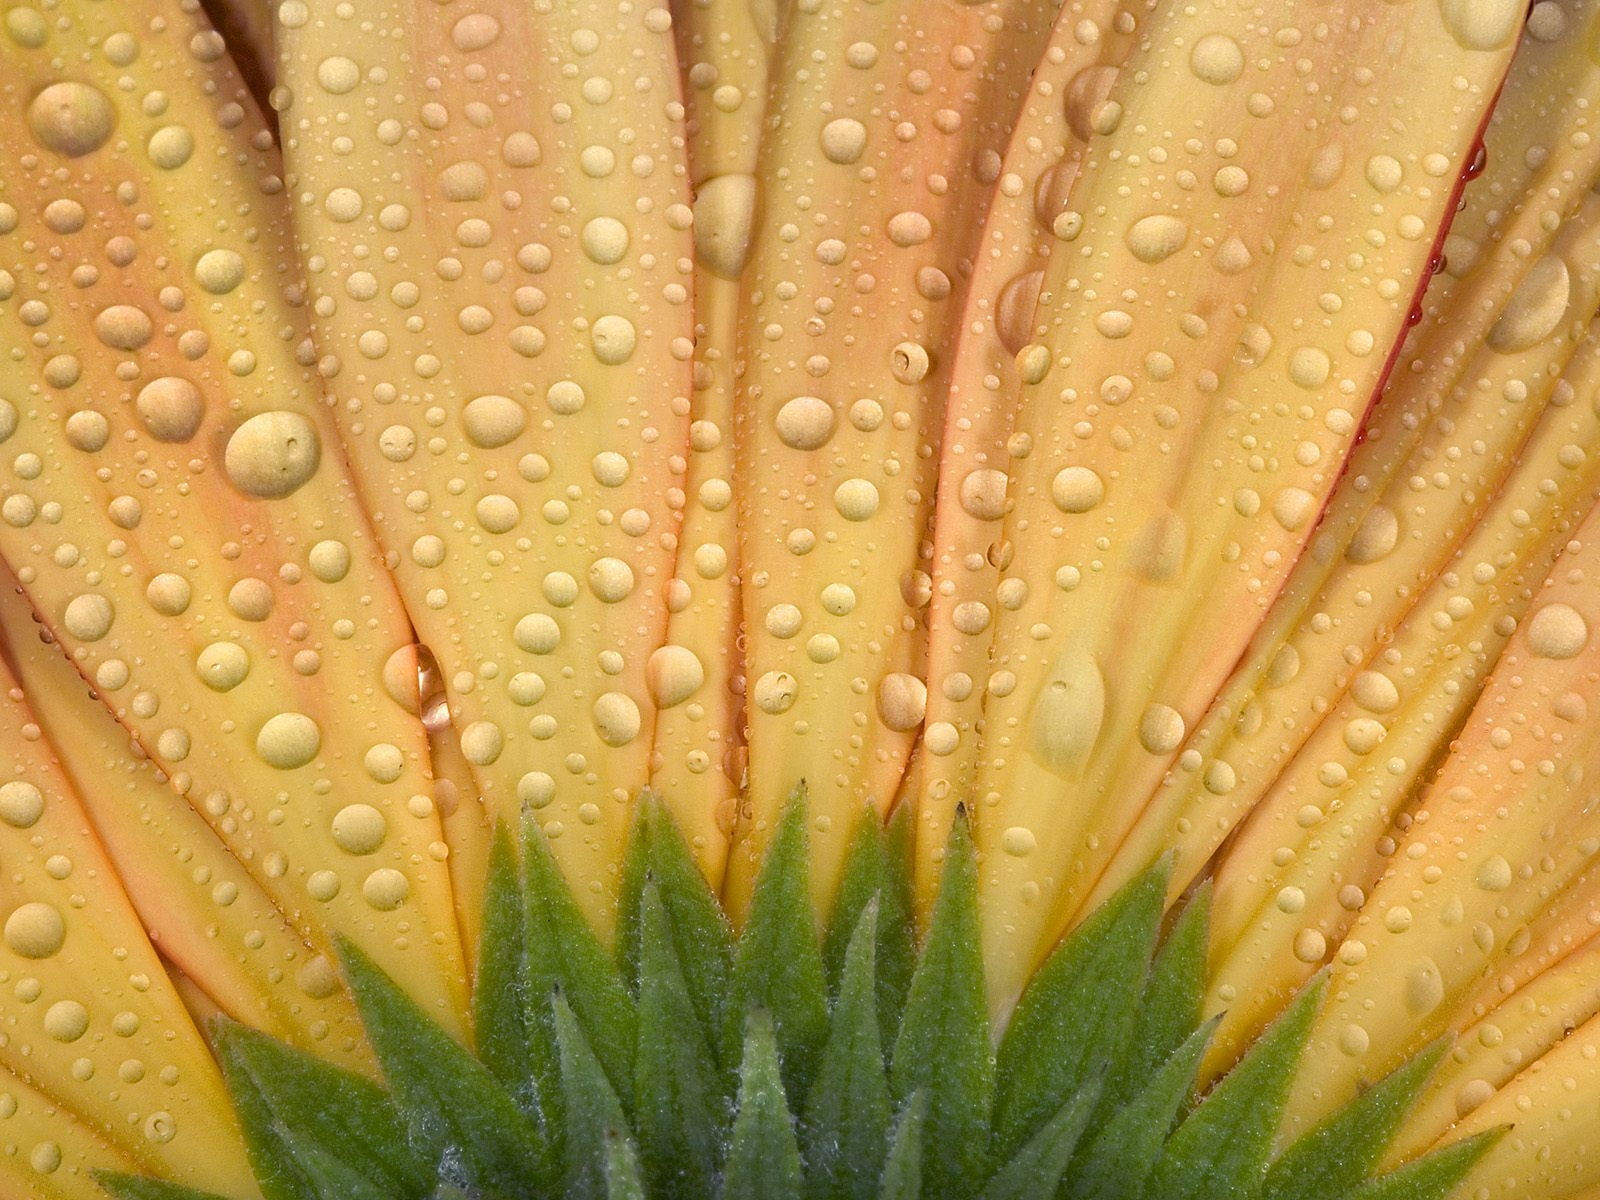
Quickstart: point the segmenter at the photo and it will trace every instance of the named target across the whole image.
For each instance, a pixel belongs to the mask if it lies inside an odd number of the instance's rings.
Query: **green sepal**
[[[720,1156],[720,1135],[726,1119],[726,1100],[715,1056],[696,1011],[662,896],[653,878],[645,883],[641,894],[638,1017],[638,1042],[634,1058],[635,1128],[643,1170],[653,1200],[702,1200],[710,1195]]]
[[[971,1195],[985,1173],[994,1078],[981,948],[976,857],[965,814],[953,823],[928,934],[910,988],[892,1056],[890,1075],[892,1091],[902,1102],[914,1092],[925,1091],[929,1107],[923,1159],[924,1185],[933,1197]]]
[[[992,1176],[979,1195],[979,1200],[1039,1200],[1053,1195],[1060,1186],[1066,1169],[1096,1107],[1100,1086],[1097,1080],[1082,1087],[1021,1147]]]
[[[878,1200],[922,1200],[924,1130],[927,1122],[928,1107],[926,1094],[920,1091],[913,1094],[905,1103],[895,1123],[877,1193]]]
[[[1450,1044],[1450,1038],[1441,1038],[1372,1086],[1316,1128],[1296,1140],[1270,1167],[1261,1192],[1263,1200],[1320,1200],[1342,1194],[1360,1185],[1381,1157]]]
[[[714,1046],[721,1036],[722,1008],[734,955],[733,932],[722,907],[698,867],[668,808],[648,789],[639,796],[634,829],[626,856],[619,906],[617,946],[626,985],[638,990],[642,892],[647,879],[655,882],[696,1013]]]
[[[581,1024],[562,993],[553,995],[550,1010],[559,1057],[567,1122],[563,1144],[564,1172],[560,1195],[571,1200],[603,1200],[607,1197],[611,1134],[626,1139],[629,1132],[621,1101]]]
[[[356,946],[341,937],[338,948],[344,973],[391,1091],[392,1101],[405,1122],[412,1150],[471,1190],[526,1190],[529,1184],[547,1187],[555,1181],[555,1160],[547,1142],[486,1067],[465,1051]]]
[[[1250,1196],[1262,1183],[1299,1059],[1327,986],[1326,974],[1315,977],[1250,1048],[1243,1058],[1181,1123],[1168,1142],[1146,1188],[1146,1200],[1205,1200],[1216,1196]]]
[[[100,1187],[116,1200],[226,1200],[225,1197],[176,1184],[101,1168],[91,1170],[91,1176]]]
[[[1341,1200],[1441,1200],[1453,1193],[1476,1164],[1509,1130],[1508,1126],[1488,1130],[1448,1145],[1363,1184],[1345,1195]]]
[[[1098,1116],[1104,1116],[1127,1101],[1150,1080],[1153,1073],[1181,1047],[1201,1024],[1207,980],[1211,886],[1207,880],[1191,893],[1158,950],[1144,984],[1132,1032],[1121,1055],[1114,1056],[1108,1069]]]
[[[876,958],[879,906],[874,898],[864,907],[848,945],[843,972],[819,1069],[806,1104],[802,1126],[806,1152],[806,1196],[811,1200],[871,1200],[877,1187],[894,1110],[884,1066],[877,1010]]]
[[[823,958],[831,996],[838,993],[844,973],[848,948],[865,906],[876,899],[879,910],[876,953],[877,1007],[883,1043],[892,1046],[917,959],[910,870],[910,805],[900,805],[886,829],[873,806],[864,808],[848,857],[823,944]]]
[[[740,1060],[738,1097],[720,1200],[802,1200],[802,1165],[792,1118],[784,1092],[773,1025],[769,1013],[758,1009],[750,1014]]]
[[[738,944],[724,1017],[722,1061],[732,1066],[743,1043],[745,1016],[756,1007],[767,1010],[772,1017],[786,1093],[797,1098],[807,1094],[827,1032],[828,1018],[824,972],[808,891],[805,791],[798,787],[780,818],[757,879],[745,928]]]
[[[213,1043],[239,1117],[252,1166],[265,1193],[321,1200],[390,1200],[425,1196],[432,1183],[430,1165],[417,1159],[408,1141],[405,1125],[387,1094],[372,1082],[223,1017],[213,1025]]]
[[[528,1109],[527,1093],[533,1090],[537,1108],[548,1124],[559,1124],[559,1113],[548,1110],[556,1098],[558,1076],[552,1039],[544,1022],[530,1026],[529,999],[524,993],[526,974],[526,942],[520,873],[511,839],[503,824],[498,826],[492,844],[484,903],[480,949],[473,992],[473,1024],[477,1056],[501,1085]]]
[[[1197,1067],[1221,1019],[1214,1018],[1195,1030],[1146,1080],[1127,1102],[1113,1110],[1102,1123],[1092,1125],[1093,1130],[1078,1153],[1067,1175],[1063,1193],[1069,1200],[1138,1200],[1186,1101],[1194,1087]]]
[[[605,1180],[607,1200],[648,1200],[652,1195],[645,1186],[638,1153],[632,1141],[620,1131],[608,1129],[605,1134]]]
[[[1092,1079],[1097,1083],[1108,1062],[1122,1055],[1133,1033],[1137,1009],[1127,999],[1138,993],[1147,974],[1158,936],[1170,866],[1165,858],[1118,892],[1052,953],[1024,992],[999,1048],[994,1118],[994,1154],[997,1160],[1008,1159]]]
[[[608,952],[581,911],[538,825],[530,818],[524,828],[525,939],[527,968],[524,995],[531,1009],[528,1019],[530,1027],[548,1018],[550,998],[559,990],[584,1028],[585,1034],[620,1097],[632,1099],[632,1057],[637,1035],[636,1004],[624,984],[615,960]]]

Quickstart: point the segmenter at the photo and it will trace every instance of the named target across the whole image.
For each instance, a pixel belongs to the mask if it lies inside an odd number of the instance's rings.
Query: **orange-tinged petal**
[[[741,275],[758,202],[756,169],[768,89],[768,76],[780,25],[778,7],[737,0],[712,0],[676,6],[675,33],[685,82],[690,174],[695,193],[695,351],[690,436],[677,564],[667,598],[670,611],[666,644],[651,663],[651,686],[659,708],[651,783],[671,811],[712,886],[720,888],[742,777],[743,667],[739,636],[738,506],[734,502],[734,424]]]
[[[668,9],[657,3],[618,5],[594,0],[463,12],[423,2],[360,6],[317,0],[279,5],[281,112],[302,255],[309,265],[317,345],[362,494],[384,541],[421,641],[436,656],[460,741],[493,819],[514,819],[522,805],[531,807],[582,902],[600,926],[608,926],[633,796],[647,782],[655,713],[648,667],[664,636],[689,419],[692,253],[682,118]]]
[[[1451,1194],[1458,1200],[1519,1200],[1531,1196],[1543,1200],[1587,1199],[1600,1193],[1600,1162],[1592,1152],[1600,1133],[1600,1017],[1592,1017],[1455,1124],[1444,1140],[1451,1140],[1507,1125],[1511,1129]]]
[[[1302,555],[1247,650],[1087,902],[1101,902],[1165,846],[1178,848],[1173,892],[1185,885],[1289,765],[1343,693],[1354,684],[1386,704],[1388,676],[1415,670],[1381,645],[1410,612],[1417,621],[1428,611],[1419,594],[1445,569],[1497,494],[1593,313],[1599,212],[1576,213],[1600,169],[1600,145],[1585,98],[1600,90],[1600,65],[1588,52],[1600,14],[1569,2],[1560,35],[1546,42],[1529,35],[1520,49],[1485,136],[1488,169],[1468,187],[1445,244],[1446,261],[1423,299],[1423,320],[1411,335],[1319,524],[1310,553]],[[1229,942],[1250,914],[1231,911],[1237,895],[1220,885],[1212,923],[1216,938]],[[1279,807],[1323,802],[1316,783],[1311,792],[1278,785]],[[1233,786],[1218,790],[1213,776],[1225,768]],[[1441,628],[1439,641],[1464,640]]]
[[[109,1140],[9,1069],[0,1068],[0,1131],[4,1152],[0,1154],[0,1194],[20,1200],[105,1200],[106,1193],[90,1176],[93,1169],[110,1169],[134,1174],[149,1169],[143,1162],[122,1152]],[[227,1195],[256,1197],[252,1190],[231,1189]]]
[[[1016,356],[1029,340],[1043,268],[1055,243],[1053,220],[1068,208],[1069,194],[1093,128],[1093,113],[1134,43],[1143,1],[1081,0],[1061,7],[1011,138],[979,243],[961,318],[945,411],[935,515],[929,610],[928,710],[909,785],[918,807],[916,887],[922,915],[929,914],[956,805],[970,796],[977,768],[978,736],[988,669],[1000,567],[1011,432],[1021,384]]]
[[[1213,1010],[1228,1012],[1213,1044],[1213,1062],[1223,1062],[1340,941],[1382,865],[1420,780],[1454,737],[1531,596],[1600,490],[1600,421],[1593,402],[1600,387],[1600,342],[1590,336],[1560,382],[1550,377],[1550,354],[1536,355],[1531,363],[1506,362],[1539,422],[1528,440],[1494,456],[1516,464],[1505,481],[1493,481],[1493,500],[1454,546],[1450,528],[1427,530],[1443,554],[1425,570],[1390,577],[1407,581],[1434,576],[1428,587],[1390,587],[1404,595],[1398,622],[1370,624],[1361,601],[1378,588],[1341,587],[1345,604],[1317,603],[1286,650],[1311,673],[1332,658],[1340,672],[1324,693],[1297,692],[1285,704],[1300,707],[1305,740],[1283,766],[1224,854],[1216,875],[1212,938]],[[1600,306],[1600,201],[1592,200],[1555,252],[1574,263],[1570,331],[1557,339],[1569,349]],[[1260,746],[1290,727],[1275,700],[1298,681],[1260,692]],[[1410,503],[1404,512],[1420,526],[1425,506]],[[1452,446],[1484,444],[1464,429]],[[1338,655],[1328,643],[1334,637],[1351,637]],[[1506,379],[1497,369],[1480,376],[1495,383]],[[1189,824],[1198,827],[1206,810],[1198,807]],[[1227,761],[1256,763],[1242,752]]]
[[[1588,718],[1600,698],[1600,507],[1595,508],[1579,527],[1508,644],[1445,762],[1412,812],[1382,878],[1374,885],[1341,948],[1330,995],[1314,1029],[1289,1105],[1290,1131],[1314,1122],[1351,1097],[1361,1080],[1375,1079],[1444,1028],[1517,931],[1591,863],[1600,820],[1589,813],[1595,800],[1585,774],[1600,743],[1600,725]]]
[[[67,802],[78,807],[112,863],[146,931],[163,956],[180,967],[234,1019],[256,1026],[305,1049],[358,1069],[372,1070],[371,1057],[352,1003],[340,986],[330,958],[313,950],[244,865],[186,800],[174,795],[167,780],[98,701],[58,647],[47,641],[25,604],[14,598],[0,605],[0,645],[30,710],[29,722],[44,738],[70,791]],[[16,585],[0,567],[8,592]]]
[[[218,1070],[144,931],[94,824],[9,666],[0,660],[0,756],[5,768],[0,788],[0,840],[7,864],[0,883],[0,967],[8,985],[0,991],[0,1065],[26,1079],[115,1146],[126,1158],[191,1185],[232,1192],[250,1175]],[[167,804],[183,804],[168,793]]]
[[[1017,603],[1000,609],[975,803],[984,862],[984,910],[991,1006],[1003,1016],[1077,908],[1149,794],[1236,660],[1311,533],[1428,271],[1431,235],[1442,226],[1509,58],[1520,5],[1494,0],[1471,23],[1447,5],[1382,6],[1346,22],[1263,21],[1253,6],[1164,6],[1153,16],[1102,117],[1111,133],[1092,142],[1042,285],[1036,346],[1049,363],[1026,388],[1016,427],[1031,449],[1012,461],[1002,589],[1014,589]]]
[[[1525,1069],[1600,1013],[1600,946],[1591,945],[1507,997],[1463,1029],[1449,1055],[1442,1061],[1412,1112],[1408,1114],[1386,1155],[1392,1163],[1420,1154],[1449,1132],[1452,1126],[1487,1101]]]
[[[1007,139],[1056,5],[1033,0],[997,0],[969,5],[893,0],[883,4],[795,4],[773,69],[772,120],[762,145],[759,213],[744,277],[736,488],[740,507],[749,750],[748,805],[738,824],[724,893],[736,914],[747,904],[760,855],[790,794],[804,782],[811,807],[811,891],[820,911],[829,903],[861,808],[891,805],[925,709],[926,547],[950,354],[974,244]]]
[[[0,335],[12,349],[0,366],[8,472],[1,486],[0,552],[83,677],[193,806],[307,939],[326,949],[333,930],[349,935],[447,1026],[460,1032],[466,996],[439,819],[429,799],[424,729],[377,689],[385,657],[413,639],[339,456],[336,433],[310,362],[290,264],[285,201],[274,144],[215,33],[194,8],[136,0],[60,12],[41,47],[0,42],[1,158],[7,198],[0,227]]]

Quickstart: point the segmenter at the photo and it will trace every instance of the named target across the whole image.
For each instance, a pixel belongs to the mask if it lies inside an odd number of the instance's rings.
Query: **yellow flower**
[[[1221,1018],[1201,1074],[1221,1076],[1319,971],[1328,981],[1278,1136],[1287,1144],[1444,1034],[1460,1035],[1388,1153],[1391,1167],[1469,1134],[1514,1125],[1457,1191],[1479,1198],[1594,1195],[1600,1115],[1594,705],[1600,702],[1600,354],[1590,328],[1600,304],[1600,11],[1581,1],[1425,0],[1375,6],[1077,1],[594,0],[217,3],[7,1],[0,53],[0,769],[0,1194],[89,1200],[102,1167],[249,1198],[252,1160],[203,1029],[220,1015],[373,1080],[383,1075],[337,964],[341,944],[368,958],[449,1035],[469,1046],[496,831],[530,822],[604,945],[628,922],[624,859],[640,794],[655,791],[736,925],[793,793],[805,790],[811,910],[827,920],[863,813],[909,812],[915,919],[927,926],[955,824],[974,830],[986,1002],[998,1036],[1060,939],[1159,860],[1171,863],[1169,904],[1212,881],[1204,1014]]]

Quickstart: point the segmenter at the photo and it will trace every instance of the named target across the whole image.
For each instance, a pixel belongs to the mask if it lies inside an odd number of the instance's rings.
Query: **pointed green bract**
[[[916,1091],[926,1092],[929,1108],[923,1166],[926,1186],[933,1196],[969,1194],[981,1178],[986,1164],[994,1078],[979,931],[976,855],[965,819],[953,826],[928,935],[911,984],[893,1053],[890,1077],[895,1094],[903,1101]]]
[[[1364,1092],[1337,1114],[1301,1137],[1272,1164],[1262,1190],[1263,1200],[1316,1200],[1345,1193],[1361,1184],[1378,1161],[1448,1048],[1451,1040],[1443,1037]]]
[[[486,1068],[439,1027],[352,943],[339,943],[343,969],[391,1091],[392,1098],[407,1127],[411,1148],[437,1166],[449,1159],[447,1177],[458,1175],[464,1184],[488,1189],[525,1187],[530,1180],[543,1187],[554,1181],[554,1161],[544,1140]]]
[[[1009,1158],[1112,1060],[1120,1056],[1134,1029],[1136,1010],[1127,998],[1137,993],[1148,970],[1156,942],[1167,883],[1168,865],[1164,861],[1123,889],[1054,952],[1024,993],[999,1049],[994,1124],[994,1151],[997,1159]]]
[[[560,1195],[578,1200],[599,1200],[608,1196],[608,1170],[612,1155],[610,1138],[614,1135],[626,1136],[627,1124],[620,1100],[579,1021],[563,995],[558,993],[551,1000],[551,1017],[558,1049],[567,1122],[563,1142],[563,1169]]]
[[[215,1194],[161,1181],[109,1170],[98,1170],[94,1172],[95,1181],[115,1200],[226,1200]]]
[[[1182,1106],[1193,1090],[1197,1067],[1217,1026],[1215,1019],[1195,1031],[1170,1057],[1149,1075],[1126,1104],[1116,1109],[1103,1123],[1097,1124],[1070,1168],[1064,1193],[1071,1200],[1141,1200],[1146,1182],[1159,1159]]]
[[[1325,974],[1303,989],[1278,1020],[1254,1043],[1241,1061],[1186,1118],[1168,1142],[1147,1189],[1146,1200],[1207,1200],[1220,1195],[1248,1195],[1261,1183],[1299,1059],[1327,986]]]
[[[1327,978],[1306,989],[1205,1099],[1191,1106],[1198,1070],[1220,1017],[1199,1025],[1209,892],[1199,887],[1156,950],[1167,881],[1164,863],[1128,884],[1056,951],[1017,1010],[1000,1050],[992,1053],[977,921],[977,858],[965,819],[953,827],[938,894],[892,1046],[881,1035],[879,962],[885,946],[914,943],[902,873],[904,842],[872,821],[859,835],[824,959],[806,898],[804,809],[798,800],[786,813],[733,966],[697,1003],[691,965],[726,960],[726,926],[670,821],[646,804],[623,881],[625,946],[612,955],[585,927],[539,834],[532,835],[520,877],[507,837],[494,848],[487,904],[507,911],[485,913],[477,999],[480,1053],[499,1056],[498,1072],[465,1050],[359,950],[341,945],[347,979],[390,1091],[242,1026],[222,1025],[216,1042],[265,1200],[511,1200],[558,1195],[583,1200],[1316,1200],[1440,1200],[1476,1161],[1478,1143],[1448,1148],[1372,1182],[1365,1180],[1444,1049],[1436,1044],[1270,1162],[1286,1098]],[[148,1181],[108,1176],[108,1191],[127,1200],[212,1200]],[[742,1038],[731,1051],[706,1023],[705,1012],[746,1013]],[[840,952],[836,926],[849,913],[856,924]],[[774,1006],[790,1015],[787,1053]],[[636,1038],[624,1046],[600,1042],[621,1030]],[[785,1074],[792,1070],[810,1081],[802,1094]]]
[[[918,1091],[906,1101],[896,1121],[879,1185],[878,1200],[919,1200],[922,1194],[924,1133],[928,1110],[926,1093]]]
[[[912,911],[909,807],[899,807],[886,828],[872,807],[864,809],[848,858],[823,945],[823,958],[831,992],[837,993],[844,972],[847,950],[865,907],[876,899],[881,918],[876,923],[878,940],[875,966],[878,1015],[885,1044],[892,1044],[917,958]]]
[[[785,810],[760,871],[749,914],[737,951],[724,1018],[724,1061],[732,1062],[743,1042],[745,1013],[761,1007],[771,1013],[787,1095],[806,1096],[827,1031],[828,1018],[823,963],[810,908],[807,874],[804,792],[798,790]]]
[[[524,824],[524,913],[528,979],[522,993],[532,1010],[529,1025],[542,1018],[554,991],[559,989],[579,1021],[619,1095],[631,1098],[632,1052],[636,1036],[636,1004],[624,985],[613,957],[605,950],[573,896],[538,825],[530,820]]]
[[[1505,1134],[1506,1129],[1495,1129],[1458,1141],[1364,1184],[1347,1193],[1341,1200],[1444,1200],[1466,1176],[1471,1169]]]
[[[630,1139],[618,1131],[608,1129],[605,1136],[605,1172],[606,1200],[647,1200],[648,1195],[642,1175],[638,1152]]]
[[[1201,1023],[1205,993],[1211,888],[1206,881],[1191,894],[1157,953],[1144,986],[1134,1027],[1124,1054],[1113,1059],[1101,1101],[1101,1113],[1124,1102],[1187,1041]]]
[[[1082,1136],[1096,1105],[1099,1089],[1097,1080],[1093,1085],[1083,1086],[999,1168],[980,1194],[979,1200],[1034,1200],[1052,1195],[1059,1187],[1072,1155]]]
[[[237,1023],[222,1020],[214,1033],[218,1056],[238,1106],[253,1167],[266,1192],[315,1200],[387,1200],[425,1195],[432,1182],[430,1165],[417,1160],[407,1139],[405,1126],[386,1093],[373,1083]]]
[[[507,1091],[517,1096],[532,1084],[537,1088],[542,1102],[553,1090],[557,1072],[546,1031],[529,1028],[528,998],[522,992],[526,972],[525,961],[524,903],[516,858],[509,836],[503,826],[496,830],[491,852],[473,994],[475,1046],[478,1057]]]
[[[802,1165],[792,1119],[784,1093],[771,1017],[762,1009],[751,1013],[742,1050],[738,1096],[720,1200],[802,1200]]]
[[[863,910],[849,943],[826,1046],[805,1108],[803,1128],[807,1163],[806,1194],[809,1200],[871,1200],[880,1175],[893,1108],[883,1057],[876,1003],[876,951],[879,908],[875,898]]]
[[[714,1043],[720,1036],[723,1003],[734,954],[733,933],[727,917],[698,867],[668,808],[653,792],[642,793],[627,859],[619,907],[618,950],[626,983],[636,989],[639,980],[641,901],[646,879],[655,883],[696,1014]]]
[[[713,1050],[696,1012],[661,895],[653,879],[644,885],[641,903],[638,1014],[638,1040],[634,1064],[636,1129],[644,1174],[657,1200],[697,1200],[710,1195],[721,1152],[720,1137],[727,1104]]]

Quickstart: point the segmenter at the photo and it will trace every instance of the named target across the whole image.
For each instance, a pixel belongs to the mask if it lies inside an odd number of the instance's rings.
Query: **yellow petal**
[[[738,507],[734,501],[734,431],[740,284],[758,202],[757,158],[779,21],[778,9],[742,0],[714,0],[681,7],[675,27],[688,107],[689,169],[695,192],[695,352],[689,448],[676,569],[666,597],[670,611],[666,644],[653,654],[648,675],[654,701],[660,706],[650,784],[669,808],[712,886],[720,887],[742,779],[743,667],[740,643]]]
[[[326,949],[335,930],[357,942],[447,1026],[462,1032],[466,987],[438,817],[428,796],[427,745],[421,725],[377,690],[384,659],[413,639],[345,470],[312,360],[288,258],[287,202],[272,139],[217,38],[197,10],[137,0],[62,12],[40,47],[0,42],[0,101],[21,118],[0,122],[7,202],[0,240],[0,336],[17,349],[0,364],[9,471],[1,486],[0,552],[81,674],[308,941]]]
[[[358,1018],[329,956],[312,948],[208,823],[169,784],[98,700],[21,602],[0,603],[0,645],[30,708],[29,725],[44,735],[68,792],[63,801],[77,806],[103,846],[143,926],[164,957],[179,966],[234,1019],[261,1028],[308,1051],[370,1073],[373,1063]],[[8,572],[0,567],[0,587],[15,588]]]
[[[1277,785],[1278,807],[1291,815],[1334,794],[1307,777],[1322,760],[1305,744],[1351,687],[1377,697],[1366,713],[1395,728],[1402,720],[1384,713],[1388,677],[1403,687],[1417,664],[1384,644],[1401,622],[1442,621],[1429,607],[1444,604],[1446,616],[1430,638],[1441,646],[1470,642],[1452,614],[1497,595],[1517,603],[1503,578],[1484,591],[1468,576],[1481,560],[1503,573],[1510,565],[1499,557],[1465,557],[1464,542],[1480,522],[1505,483],[1546,403],[1566,403],[1571,393],[1552,388],[1594,312],[1598,212],[1592,202],[1579,213],[1600,168],[1600,140],[1591,137],[1585,97],[1600,89],[1600,64],[1587,53],[1600,22],[1595,11],[1571,3],[1563,35],[1550,41],[1525,38],[1485,134],[1487,170],[1468,186],[1444,244],[1445,262],[1423,299],[1423,320],[1409,338],[1317,528],[1310,552],[1301,557],[1238,665],[1186,743],[1207,765],[1183,763],[1165,779],[1087,902],[1100,903],[1166,846],[1180,851],[1172,882],[1176,895],[1283,773],[1299,770],[1299,779]],[[1537,465],[1521,464],[1522,493],[1549,471],[1565,486],[1577,484],[1567,460],[1591,443],[1577,438],[1547,446]],[[1233,912],[1236,893],[1219,885],[1212,926],[1216,940],[1233,941],[1250,912]],[[1552,311],[1514,341],[1494,337],[1526,312]],[[1208,767],[1225,762],[1236,783],[1221,795],[1207,787]],[[1265,865],[1278,842],[1232,858]],[[1520,501],[1500,504],[1491,523],[1517,519]],[[1448,569],[1462,576],[1461,585],[1431,586]],[[1531,529],[1556,529],[1554,520],[1533,520]]]
[[[1291,1130],[1313,1123],[1353,1095],[1360,1081],[1376,1078],[1447,1026],[1462,1001],[1520,928],[1592,862],[1600,820],[1586,813],[1590,795],[1583,779],[1600,734],[1589,714],[1600,699],[1600,507],[1579,526],[1508,644],[1445,762],[1413,809],[1382,877],[1370,891],[1340,951],[1341,965],[1311,1038],[1288,1109]]]
[[[1008,601],[997,589],[1006,547],[1000,535],[1007,506],[1007,473],[1013,449],[1025,456],[1028,443],[1010,441],[1023,377],[1038,359],[1017,356],[1031,340],[1033,317],[1046,261],[1056,240],[1052,223],[1068,206],[1068,195],[1093,133],[1093,112],[1133,47],[1138,26],[1133,8],[1108,0],[1063,7],[1050,34],[1010,141],[975,257],[972,280],[963,305],[944,416],[934,529],[929,610],[928,714],[912,769],[911,790],[916,799],[917,898],[923,916],[929,914],[956,805],[970,795],[977,769],[979,736],[996,609]]]
[[[473,766],[491,818],[512,818],[531,805],[583,904],[602,926],[612,919],[618,866],[634,793],[647,782],[655,713],[647,667],[664,637],[688,433],[692,341],[690,212],[670,15],[661,3],[519,5],[465,13],[435,6],[359,7],[320,0],[279,5],[281,114],[321,358],[363,498],[380,532],[420,638],[437,659],[464,755]]]
[[[880,5],[794,5],[773,72],[770,124],[762,146],[760,211],[743,282],[737,490],[740,504],[749,743],[748,819],[738,823],[724,892],[735,914],[747,904],[760,855],[790,794],[803,781],[811,807],[811,883],[819,912],[829,905],[858,813],[869,802],[883,811],[893,800],[926,707],[924,614],[930,585],[925,555],[952,341],[964,291],[967,262],[1011,126],[1056,5],[1026,0],[998,21],[987,8],[894,0]]]
[[[1170,5],[1152,16],[1100,119],[1111,132],[1093,146],[1042,285],[1038,322],[1051,365],[1025,392],[1016,431],[1032,440],[1028,456],[1013,460],[1002,588],[1015,588],[1019,603],[999,612],[977,791],[991,1007],[1003,1015],[1067,923],[1171,761],[1172,733],[1193,725],[1232,667],[1309,537],[1428,270],[1430,233],[1443,222],[1512,48],[1469,49],[1436,5],[1375,8],[1364,21],[1320,26],[1315,37],[1283,39],[1253,12]],[[1209,771],[1213,792],[1234,786],[1228,770]]]
[[[1323,691],[1301,687],[1299,678],[1257,694],[1259,733],[1237,739],[1229,761],[1256,767],[1266,758],[1267,793],[1237,832],[1216,870],[1211,1008],[1228,1013],[1212,1046],[1212,1064],[1228,1061],[1248,1037],[1339,944],[1409,817],[1404,808],[1459,728],[1509,636],[1600,486],[1600,459],[1584,448],[1600,445],[1600,422],[1591,399],[1600,383],[1600,341],[1586,339],[1559,382],[1550,373],[1600,305],[1600,203],[1592,201],[1561,242],[1578,243],[1574,289],[1575,321],[1545,352],[1493,366],[1478,378],[1524,385],[1536,426],[1526,443],[1505,447],[1495,456],[1516,465],[1491,487],[1493,499],[1460,534],[1446,502],[1430,522],[1428,504],[1410,502],[1403,510],[1437,555],[1416,573],[1407,570],[1421,555],[1396,551],[1398,579],[1434,578],[1426,589],[1388,585],[1395,604],[1374,600],[1381,583],[1332,572],[1335,593],[1321,596],[1279,655],[1295,655],[1304,675],[1328,678]],[[1179,841],[1190,850],[1210,840],[1206,819],[1226,827],[1231,795],[1207,808],[1197,802],[1176,828],[1205,830],[1205,836]],[[1277,739],[1285,727],[1302,730],[1306,738],[1292,757]],[[1485,444],[1466,429],[1450,445]],[[1385,610],[1371,623],[1361,600]],[[1333,654],[1333,636],[1344,644],[1343,654]],[[1416,473],[1396,478],[1398,492]]]

